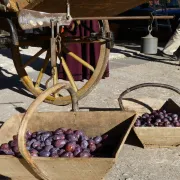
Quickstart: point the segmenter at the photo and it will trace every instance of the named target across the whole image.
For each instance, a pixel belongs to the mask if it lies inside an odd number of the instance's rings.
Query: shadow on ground
[[[0,90],[5,89],[9,89],[13,91],[26,96],[34,99],[35,96],[28,92],[24,85],[23,84],[20,80],[20,79],[19,75],[14,74],[5,69],[1,67],[0,68],[0,78],[1,82],[6,82],[0,84]],[[31,66],[34,70],[39,71],[40,71],[40,67],[42,66],[43,60],[44,59],[38,58],[35,62],[31,64]],[[8,60],[12,60],[13,62],[11,55],[11,51],[8,49],[1,49],[0,52],[1,56],[3,56],[9,58]],[[22,54],[22,58],[25,63],[31,56]],[[47,68],[45,73],[50,76],[51,72],[50,68]],[[18,111],[22,112],[25,110],[20,109],[17,108]],[[45,86],[41,84],[40,87],[44,89],[45,87]]]
[[[38,57],[35,62],[32,63],[31,62],[30,67],[37,71],[40,71],[41,66],[42,67],[44,60],[43,58]],[[1,55],[10,59],[13,61],[12,58],[11,51],[8,49],[1,49],[0,52]],[[28,61],[32,56],[31,55],[21,54],[21,58],[23,62],[24,63]],[[50,76],[51,74],[51,68],[48,68],[50,65],[50,61],[46,70],[45,73],[46,74]]]
[[[0,90],[8,88],[9,89],[13,91],[24,95],[29,97],[34,98],[34,96],[27,92],[25,88],[20,80],[19,76],[12,73],[11,73],[5,69],[1,67],[0,68],[0,78],[1,82],[6,82],[4,83],[0,83]],[[10,77],[5,75],[6,74],[11,75]]]
[[[178,61],[170,61],[167,59],[159,59],[162,58],[161,53],[161,52],[159,49],[158,52],[155,56],[156,57],[149,56],[151,55],[139,54],[140,50],[140,47],[124,46],[122,46],[128,48],[127,50],[123,50],[115,48],[111,49],[111,52],[114,53],[119,53],[123,54],[127,57],[138,58],[140,60],[155,62],[157,62],[170,65],[177,66],[179,65],[176,62]],[[135,51],[139,51],[137,52],[133,52]],[[132,49],[133,51],[131,51]]]

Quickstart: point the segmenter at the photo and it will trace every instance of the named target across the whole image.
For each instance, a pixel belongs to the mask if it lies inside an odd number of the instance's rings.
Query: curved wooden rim
[[[51,94],[61,90],[61,89],[65,89],[70,93],[72,100],[72,107],[73,111],[78,111],[78,100],[75,93],[73,89],[70,85],[66,84],[61,84],[59,83],[54,86],[46,90],[37,97],[32,103],[29,107],[27,111],[23,117],[22,122],[21,122],[18,134],[18,142],[19,150],[24,159],[26,160],[29,165],[33,170],[40,178],[45,180],[49,180],[49,179],[46,174],[46,173],[39,169],[39,168],[36,164],[32,159],[31,156],[26,147],[26,142],[25,135],[27,130],[27,126],[30,119],[37,108],[45,99],[47,96]]]
[[[142,84],[136,85],[132,87],[128,88],[128,89],[121,93],[118,99],[119,105],[121,110],[125,110],[122,100],[123,96],[124,96],[132,91],[134,91],[134,90],[146,87],[157,87],[169,89],[179,94],[180,96],[180,89],[177,88],[170,85],[158,83],[144,83]]]

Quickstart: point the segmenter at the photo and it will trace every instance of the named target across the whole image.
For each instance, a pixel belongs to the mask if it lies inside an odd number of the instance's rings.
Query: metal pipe
[[[12,40],[12,44],[16,46],[19,46],[19,43],[18,36],[16,28],[13,23],[12,20],[11,20],[8,18],[6,19],[9,26],[9,28]]]
[[[151,16],[120,16],[118,17],[76,17],[72,19],[74,20],[146,20],[151,19]],[[154,19],[172,19],[176,16],[153,16]]]

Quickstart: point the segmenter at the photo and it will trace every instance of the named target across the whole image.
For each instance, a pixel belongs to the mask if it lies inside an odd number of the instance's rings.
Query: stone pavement
[[[139,47],[137,44],[129,43],[117,44],[112,51],[110,58],[110,77],[102,80],[100,82],[91,93],[79,102],[80,109],[87,109],[91,107],[96,108],[118,108],[118,104],[117,99],[122,91],[137,84],[149,82],[154,82],[165,83],[180,88],[180,66],[178,66],[178,62],[173,62],[166,60],[158,55],[154,56],[149,56],[139,53]],[[119,156],[117,163],[106,177],[105,180],[179,180],[180,174],[180,153],[179,148],[169,149],[147,149],[145,150],[138,146],[126,142]],[[0,69],[1,67],[0,76],[0,107],[1,121],[5,121],[15,114],[25,111],[34,99],[34,98],[24,87],[21,83],[13,65],[9,50],[0,50]],[[171,97],[174,101],[180,105],[180,99],[178,95],[169,90],[158,88],[144,88],[128,94],[128,97],[135,98],[152,98],[164,101]],[[68,111],[72,108],[70,105],[61,107],[52,105],[46,103],[42,103],[38,110],[41,111]],[[33,50],[23,50],[24,54],[32,55]],[[38,73],[29,67],[29,71],[33,74]]]

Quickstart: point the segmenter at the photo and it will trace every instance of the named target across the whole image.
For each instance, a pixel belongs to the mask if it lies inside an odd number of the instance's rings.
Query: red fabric
[[[81,58],[90,64],[94,67],[96,67],[97,62],[99,58],[100,50],[100,45],[97,43],[85,44],[73,43],[68,45],[68,49]],[[75,80],[76,81],[80,81],[84,79],[88,79],[90,78],[92,73],[89,69],[85,67],[80,63],[78,62],[73,58],[68,55],[63,54],[63,55],[70,70]],[[86,29],[81,25],[79,25],[78,27],[77,25],[77,30],[75,34],[75,36],[90,36],[90,31]],[[86,26],[91,28],[96,32],[100,31],[99,30],[99,25],[98,21],[83,21],[86,25]],[[61,65],[60,64],[59,77],[61,79],[67,80],[67,77],[65,72]],[[103,78],[108,77],[109,77],[109,63],[104,74]],[[71,32],[67,35],[72,36]]]

